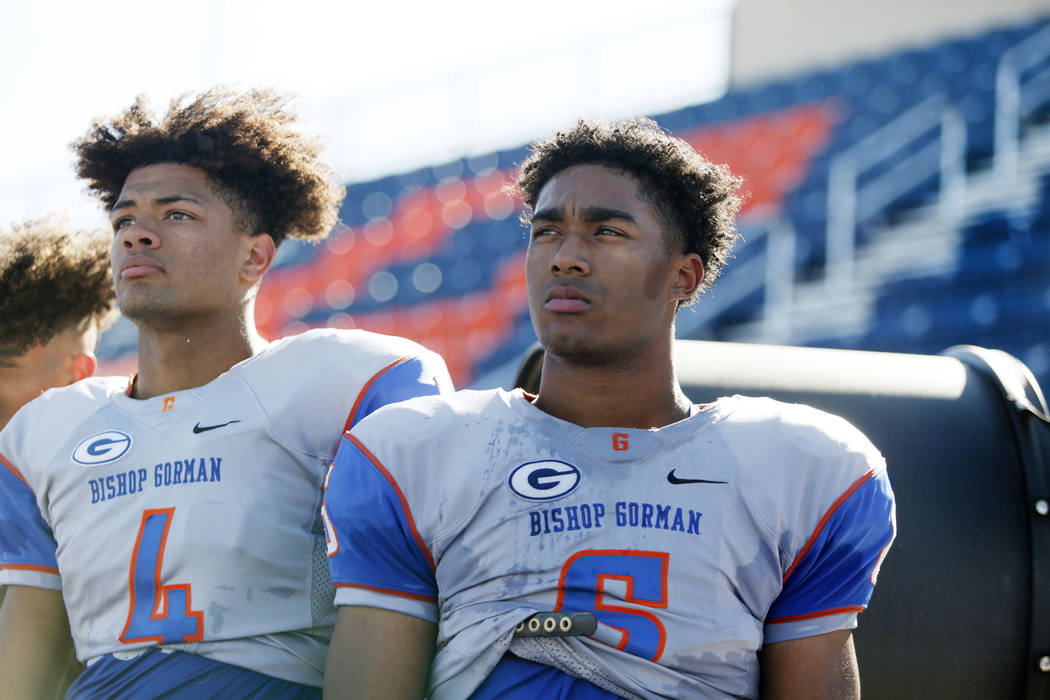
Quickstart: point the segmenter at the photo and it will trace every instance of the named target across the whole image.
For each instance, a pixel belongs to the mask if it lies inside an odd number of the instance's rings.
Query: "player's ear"
[[[677,266],[674,271],[675,277],[672,283],[670,301],[680,302],[689,300],[693,297],[703,281],[705,271],[702,260],[697,253],[688,253],[680,256]]]
[[[247,253],[242,264],[241,275],[244,280],[252,284],[257,284],[273,264],[276,253],[276,245],[270,235],[265,232],[249,236]]]
[[[78,353],[73,356],[71,366],[71,379],[70,383],[75,382],[93,375],[97,367],[97,360],[92,352],[88,351]]]

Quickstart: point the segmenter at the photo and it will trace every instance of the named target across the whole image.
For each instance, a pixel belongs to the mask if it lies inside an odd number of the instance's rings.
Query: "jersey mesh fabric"
[[[315,520],[311,530],[316,535],[312,546],[310,580],[311,580],[310,596],[313,624],[314,628],[330,628],[335,622],[334,594],[328,562],[324,528],[320,511],[319,502]],[[328,470],[327,466],[324,471],[327,476]]]
[[[510,651],[519,657],[556,668],[593,684],[599,688],[615,695],[633,700],[647,700],[642,696],[625,690],[606,678],[601,667],[582,658],[573,652],[569,646],[556,639],[535,637],[516,639],[511,643]]]

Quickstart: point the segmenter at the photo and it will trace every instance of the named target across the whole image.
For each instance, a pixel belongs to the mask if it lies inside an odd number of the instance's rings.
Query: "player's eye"
[[[556,230],[548,227],[539,227],[532,230],[531,238],[535,239],[550,236],[556,234]]]
[[[609,236],[622,236],[625,234],[620,230],[608,227],[601,227],[596,231],[596,235]]]
[[[178,210],[174,210],[167,213],[167,218],[178,221],[191,220],[194,218],[192,215],[186,212]]]
[[[130,217],[121,217],[113,221],[112,225],[114,232],[118,232],[134,223],[134,219]]]

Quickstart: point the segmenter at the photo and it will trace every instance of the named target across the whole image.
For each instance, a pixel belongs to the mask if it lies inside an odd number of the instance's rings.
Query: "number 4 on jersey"
[[[191,592],[189,584],[160,584],[165,545],[175,508],[145,510],[131,560],[129,577],[130,607],[125,628],[119,639],[128,644],[150,641],[165,644],[201,641],[203,634],[203,612],[191,610]]]

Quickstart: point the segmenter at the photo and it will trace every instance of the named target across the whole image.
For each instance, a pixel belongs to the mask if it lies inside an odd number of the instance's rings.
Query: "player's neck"
[[[161,327],[143,325],[139,326],[138,373],[132,395],[136,398],[146,398],[204,385],[227,371],[234,365],[258,353],[267,345],[246,315],[238,315],[229,318],[194,319],[194,323]]]
[[[602,366],[574,364],[552,356],[545,357],[538,396],[534,404],[543,411],[560,419],[585,427],[659,428],[681,420],[689,416],[690,402],[679,387],[669,355],[663,360],[647,362],[625,369],[612,369]]]

